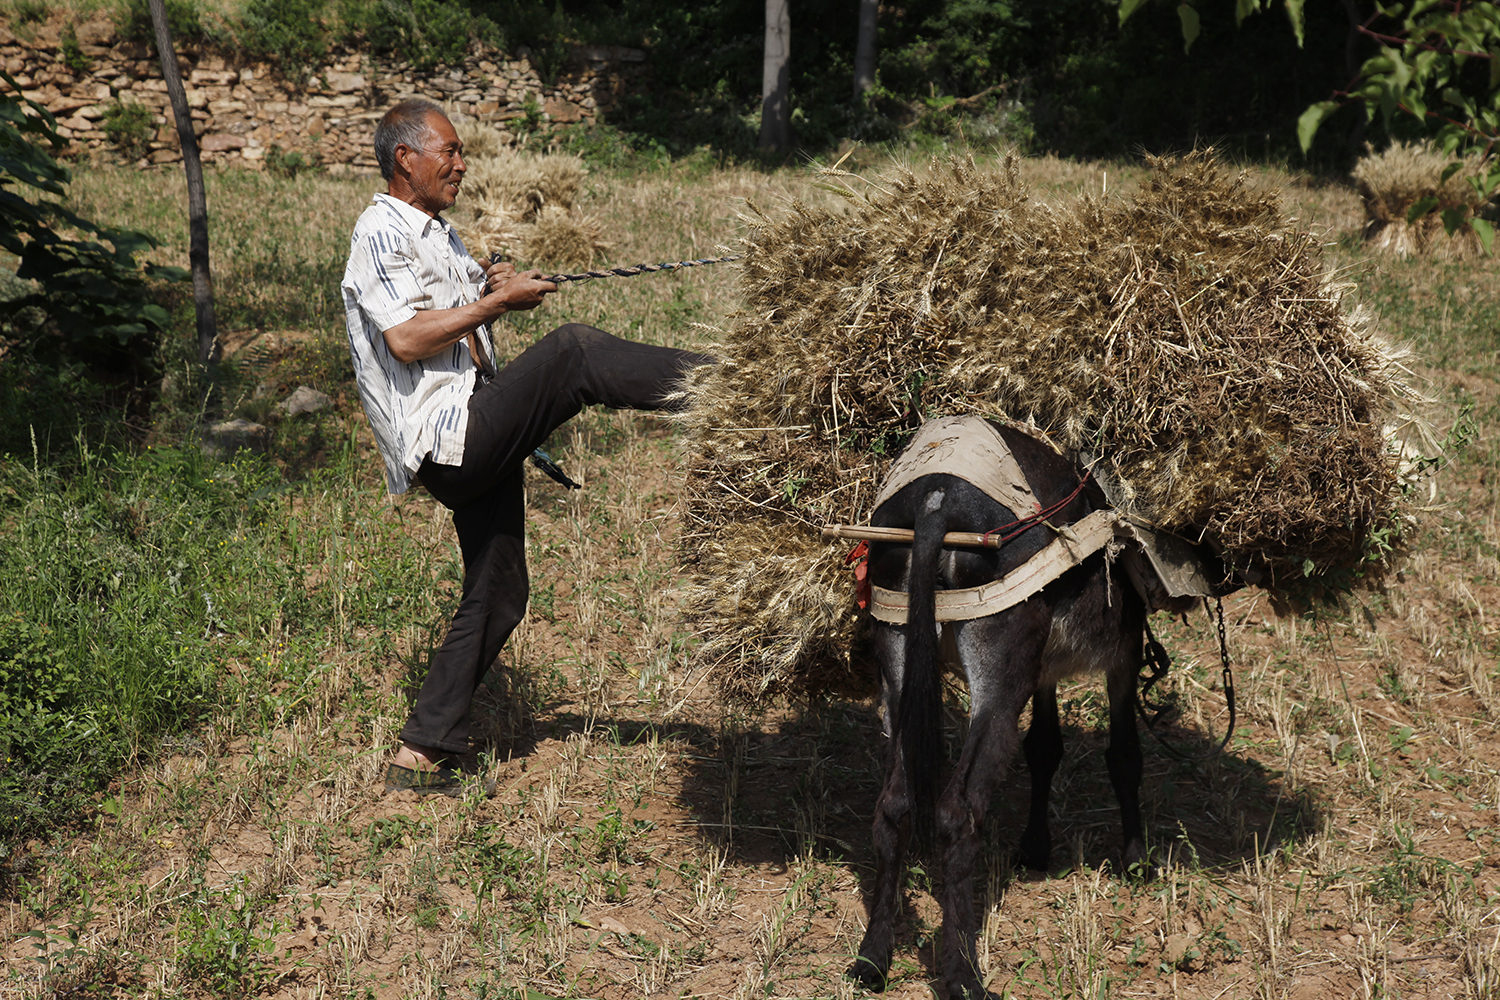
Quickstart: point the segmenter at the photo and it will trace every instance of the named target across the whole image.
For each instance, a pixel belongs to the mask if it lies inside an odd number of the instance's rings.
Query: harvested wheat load
[[[1347,311],[1322,259],[1319,240],[1281,215],[1276,198],[1227,173],[1210,152],[1152,163],[1152,174],[1134,197],[1049,207],[1030,200],[1013,161],[989,172],[965,160],[936,165],[922,177],[905,171],[855,196],[842,214],[795,205],[751,230],[740,275],[745,304],[717,351],[723,364],[698,370],[689,390],[684,552],[693,574],[684,607],[723,695],[743,703],[825,692],[864,693],[875,681],[857,666],[858,621],[842,544],[819,539],[821,524],[863,522],[889,463],[924,417],[970,412],[1036,424],[1062,447],[1097,452],[1124,508],[1172,531],[1215,540],[1231,563],[1279,595],[1296,597],[1380,567],[1406,523],[1399,456],[1386,437],[1387,424],[1416,398],[1402,357]]]
[[[549,206],[542,210],[522,233],[523,251],[528,262],[539,266],[557,266],[569,268],[587,268],[609,251],[611,245],[606,241],[601,224],[592,217],[571,212],[564,208]]]
[[[469,222],[452,220],[464,244],[477,259],[485,259],[498,253],[527,267],[554,268],[587,268],[609,251],[610,247],[599,222],[591,217],[549,205],[529,222],[506,213],[488,212]]]

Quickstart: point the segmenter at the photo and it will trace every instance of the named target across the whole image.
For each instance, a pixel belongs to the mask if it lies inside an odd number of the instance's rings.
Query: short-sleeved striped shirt
[[[418,309],[455,308],[476,300],[483,291],[484,269],[470,256],[449,223],[385,194],[377,194],[358,220],[352,236],[349,258],[341,285],[354,370],[361,399],[385,463],[389,492],[404,493],[425,456],[445,466],[462,464],[469,402],[477,372],[465,338],[436,355],[407,364],[392,357],[383,332],[415,316]],[[487,328],[481,325],[478,334],[489,357],[495,357]]]

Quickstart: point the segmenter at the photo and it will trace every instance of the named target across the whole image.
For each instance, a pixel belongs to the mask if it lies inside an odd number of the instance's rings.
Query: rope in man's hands
[[[585,281],[597,278],[634,276],[640,274],[674,270],[739,260],[742,255],[727,256],[639,265],[588,271],[574,274],[558,274],[538,279],[556,284]],[[490,255],[490,264],[499,263],[507,259],[505,255],[499,252]]]

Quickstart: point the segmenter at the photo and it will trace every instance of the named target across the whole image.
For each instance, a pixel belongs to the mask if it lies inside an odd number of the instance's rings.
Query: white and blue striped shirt
[[[468,409],[477,369],[464,338],[435,356],[407,364],[392,357],[383,332],[415,316],[418,309],[455,308],[477,300],[483,290],[485,274],[448,223],[386,194],[377,194],[357,222],[351,240],[350,254],[341,285],[354,370],[363,405],[385,462],[388,488],[393,493],[404,493],[425,456],[440,464],[459,465],[463,460]],[[487,327],[477,329],[486,354],[495,357]]]

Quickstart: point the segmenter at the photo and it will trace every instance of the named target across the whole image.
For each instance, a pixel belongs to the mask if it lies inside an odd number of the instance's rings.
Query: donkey
[[[1106,674],[1110,708],[1110,740],[1105,759],[1120,808],[1125,869],[1143,866],[1147,859],[1139,800],[1143,761],[1134,720],[1137,675],[1141,666],[1146,605],[1120,565],[1108,565],[1106,551],[1098,550],[1029,598],[995,614],[940,624],[934,615],[935,590],[979,587],[1020,568],[1045,548],[1059,529],[1109,506],[1079,467],[1027,432],[1007,427],[994,427],[1022,474],[1021,497],[1034,490],[1035,506],[1023,511],[1020,498],[1008,506],[964,477],[943,472],[922,475],[877,502],[871,526],[914,529],[912,543],[871,542],[867,574],[876,594],[906,591],[906,624],[874,622],[873,650],[881,672],[885,734],[888,738],[887,775],[872,824],[877,866],[867,931],[847,975],[873,991],[883,990],[891,958],[905,852],[914,831],[924,843],[935,833],[942,882],[943,980],[948,996],[970,1000],[986,997],[977,964],[974,879],[987,805],[1021,743],[1031,774],[1030,812],[1016,859],[1029,868],[1046,869],[1050,859],[1048,804],[1051,781],[1063,754],[1055,685],[1070,675],[1098,669]],[[953,774],[938,796],[942,751],[939,629],[947,629],[942,646],[964,671],[971,702],[969,731]],[[945,532],[986,532],[1003,525],[1015,536],[998,548],[943,548]],[[1019,715],[1030,698],[1033,722],[1023,742],[1018,735]],[[942,467],[956,468],[966,460],[962,454]]]

